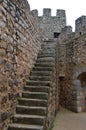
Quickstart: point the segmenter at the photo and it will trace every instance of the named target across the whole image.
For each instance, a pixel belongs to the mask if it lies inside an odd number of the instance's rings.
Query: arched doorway
[[[83,89],[83,96],[82,94],[83,98],[82,96],[83,102],[83,111],[86,111],[86,72],[84,72],[80,74],[77,78],[79,81],[80,79],[81,85],[81,86]]]
[[[72,78],[72,96],[71,94],[72,100],[72,111],[79,112],[86,112],[86,66],[81,66],[77,68],[74,68]]]
[[[86,72],[81,73],[78,77],[79,81],[80,79],[81,85],[85,90],[86,88]]]

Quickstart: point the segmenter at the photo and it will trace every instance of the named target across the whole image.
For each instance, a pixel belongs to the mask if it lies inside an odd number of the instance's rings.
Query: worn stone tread
[[[34,80],[39,81],[40,80],[45,81],[49,80],[50,81],[51,80],[51,76],[30,76],[29,78],[30,80]]]
[[[36,115],[32,115],[20,114],[15,114],[14,117],[17,118],[38,118],[45,119],[45,116]]]
[[[46,107],[33,106],[27,106],[21,105],[17,105],[17,107],[25,108],[30,109],[41,109],[46,110]]]
[[[40,99],[48,99],[48,93],[40,92],[35,92],[23,91],[22,93],[22,97],[30,98],[35,99],[33,98]]]
[[[36,66],[32,69],[34,70],[41,71],[39,70],[46,71],[52,71],[53,69],[53,67],[40,67]]]
[[[40,71],[35,70],[31,72],[31,75],[41,76],[39,75],[43,76],[41,75],[45,76],[49,76],[50,75],[51,76],[52,75],[52,71],[42,71],[44,70]]]
[[[10,125],[9,126],[8,130],[44,130],[45,120],[47,115],[48,101],[49,94],[50,90],[50,86],[52,82],[51,80],[53,71],[53,69],[55,66],[55,45],[50,45],[46,44],[46,46],[42,46],[42,50],[39,53],[36,62],[33,67],[28,78],[28,81],[26,78],[26,84],[23,89],[22,94],[22,95],[18,100],[18,105],[16,107],[16,112],[13,117],[13,123]]]
[[[42,92],[49,93],[49,88],[50,90],[49,86],[25,86],[23,90],[25,91],[34,92]]]
[[[19,100],[23,100],[30,101],[43,101],[47,102],[47,100],[41,99],[36,99],[28,98],[30,99],[26,98],[19,98]]]
[[[33,130],[33,129],[37,130],[40,129],[38,130],[43,130],[43,126],[37,125],[31,125],[19,124],[20,123],[16,124],[18,123],[12,123],[14,124],[10,124],[9,127],[20,128],[24,128],[28,130],[28,128],[32,129]]]
[[[27,80],[26,83],[26,85],[30,85],[37,86],[35,85],[42,86],[50,86],[51,81],[42,81],[38,80],[40,81],[32,80]]]
[[[40,83],[50,83],[50,81],[38,81],[32,80],[28,80],[25,82],[29,82]]]
[[[38,66],[43,67],[52,67],[56,64],[53,63],[50,63],[50,64],[46,62],[46,63],[41,62],[43,63],[39,62],[41,63],[36,63],[35,66],[40,67]]]
[[[44,95],[42,94],[49,95],[45,92],[32,92],[26,91],[22,91],[22,93],[31,94],[41,94]]]

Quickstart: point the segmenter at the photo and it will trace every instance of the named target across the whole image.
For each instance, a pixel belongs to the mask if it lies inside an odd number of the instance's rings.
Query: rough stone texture
[[[59,10],[58,8],[56,15],[57,16],[51,16],[51,9],[44,8],[43,11],[43,16],[40,16],[39,19],[39,25],[42,30],[43,30],[44,34],[43,36],[44,40],[53,39],[54,37],[54,33],[60,33],[62,28],[64,28],[66,25],[66,17],[65,10]]]
[[[18,125],[20,125],[20,128],[20,129],[25,130],[26,128],[25,124],[27,124],[29,130],[32,124],[33,127],[37,127],[35,129],[38,127],[42,127],[42,130],[46,130],[50,128],[51,128],[52,121],[53,121],[58,108],[58,101],[57,103],[58,95],[58,91],[56,83],[56,66],[55,68],[56,60],[56,43],[55,41],[51,42],[47,41],[49,42],[43,42],[43,45],[41,46],[41,50],[39,51],[37,59],[35,64],[32,70],[31,71],[29,78],[26,82],[26,84],[24,88],[23,89],[21,98],[17,101],[19,101],[17,106],[16,108],[16,112],[13,117],[12,123],[9,126],[7,130],[18,129]],[[16,123],[16,126],[14,126],[14,123]],[[51,54],[50,52],[52,52],[52,56]],[[22,129],[22,124],[23,126],[23,128]],[[47,71],[47,76],[46,74]],[[39,128],[38,130],[40,130]],[[37,73],[34,73],[35,72]]]
[[[86,111],[86,100],[85,96],[86,84],[86,42],[85,44],[86,40],[86,21],[85,23],[86,16],[83,16],[76,20],[76,29],[75,33],[72,32],[71,27],[68,26],[63,29],[61,35],[59,36],[57,50],[58,48],[58,55],[59,73],[60,91],[59,98],[60,96],[60,104],[72,110],[77,112]],[[80,92],[83,93],[83,99],[82,96],[78,96],[78,94],[76,94]],[[74,99],[74,92],[76,96]],[[79,89],[80,86],[83,89]],[[78,28],[79,26],[79,30]],[[75,88],[76,86],[76,90]],[[81,103],[78,103],[79,102]]]
[[[34,63],[37,57],[37,54],[39,50],[41,45],[40,41],[39,32],[41,33],[41,32],[38,25],[38,20],[37,15],[35,19],[35,17],[31,11],[30,12],[30,7],[26,0],[1,0],[0,3],[0,130],[5,130],[9,121],[9,119],[12,115],[14,111],[14,107],[16,103],[16,99],[21,95],[21,91],[26,79],[27,78]]]
[[[17,98],[21,96],[23,85],[25,84],[25,80],[27,79],[34,64],[37,58],[37,55],[41,47],[41,40],[43,40],[51,43],[54,39],[54,43],[57,39],[56,58],[56,66],[54,67],[49,96],[49,103],[46,121],[46,128],[50,127],[51,122],[54,117],[56,112],[59,108],[59,104],[72,110],[77,112],[86,111],[86,16],[79,17],[76,21],[76,27],[75,34],[72,30],[71,26],[66,26],[66,16],[64,10],[57,10],[56,16],[51,16],[51,9],[43,9],[43,16],[38,17],[38,10],[31,10],[27,0],[0,0],[0,130],[6,130],[7,127],[13,114],[15,109],[15,105],[17,104]],[[53,49],[48,52],[51,56]],[[39,79],[42,77],[33,77]],[[41,70],[38,67],[37,70]],[[49,75],[46,73],[47,77]],[[46,52],[46,56],[48,56],[47,54]]]

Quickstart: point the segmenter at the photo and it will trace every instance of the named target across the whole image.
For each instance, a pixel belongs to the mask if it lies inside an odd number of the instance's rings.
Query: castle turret
[[[64,26],[66,27],[62,28],[61,32],[62,30],[62,33],[67,34],[71,34],[72,32],[72,27],[70,26]]]
[[[66,25],[66,14],[65,10],[59,9],[57,9],[56,14],[56,16],[60,24],[61,29],[65,27]]]
[[[81,27],[86,26],[86,16],[82,15],[84,16],[82,16],[77,19],[76,18],[75,25],[75,30],[77,31],[81,29],[79,28],[83,28]]]
[[[45,39],[51,39],[58,38],[59,35],[61,31],[61,29],[65,27],[66,25],[66,17],[65,10],[58,9],[57,12],[56,16],[52,16],[51,13],[52,10],[49,8],[44,8],[43,11],[43,16],[40,16],[39,19],[39,24],[41,29],[42,27],[42,31],[43,29]]]
[[[38,10],[36,9],[31,11],[33,16],[37,17],[38,15]]]
[[[59,9],[57,9],[56,14],[57,17],[59,18],[63,18],[63,16],[66,20],[66,15],[65,10]]]
[[[49,8],[44,8],[43,11],[43,16],[45,16],[50,17],[51,15],[51,9]]]

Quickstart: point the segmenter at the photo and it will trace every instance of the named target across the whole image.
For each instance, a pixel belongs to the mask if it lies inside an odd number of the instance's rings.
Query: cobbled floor
[[[56,117],[54,124],[54,126],[52,130],[86,130],[86,113],[85,112],[83,113],[74,113],[70,111],[63,108],[62,107]]]

